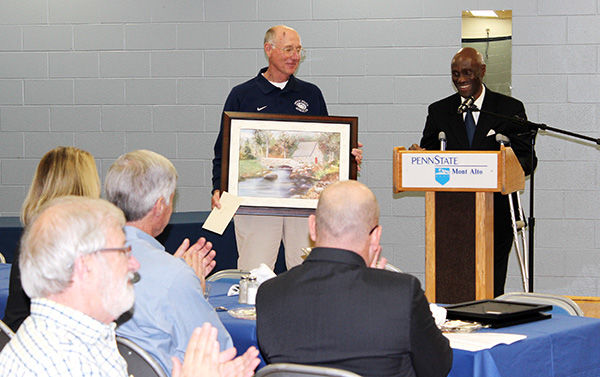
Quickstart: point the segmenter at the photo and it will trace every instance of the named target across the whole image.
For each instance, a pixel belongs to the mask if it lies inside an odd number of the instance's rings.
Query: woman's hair
[[[89,152],[73,147],[60,147],[53,149],[46,153],[39,162],[28,193],[22,207],[21,216],[22,223],[27,226],[33,217],[44,204],[54,198],[70,195],[100,198],[100,181],[93,156]]]

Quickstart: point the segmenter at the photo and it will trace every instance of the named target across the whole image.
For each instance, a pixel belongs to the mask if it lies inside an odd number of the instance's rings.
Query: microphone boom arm
[[[531,152],[531,162],[532,170],[530,176],[530,201],[529,205],[530,213],[528,220],[529,239],[528,284],[529,292],[534,292],[534,231],[535,227],[534,204],[534,178],[535,174],[533,169],[535,148],[535,136],[538,130],[544,130],[562,134],[593,142],[597,145],[600,145],[600,138],[593,138],[589,136],[579,134],[569,131],[548,126],[546,124],[536,123],[514,116],[509,116],[479,109],[474,105],[470,105],[469,108],[472,111],[478,111],[483,114],[485,114],[514,123],[524,126],[528,130],[527,134],[530,134]]]
[[[471,111],[490,115],[494,117],[510,121],[526,127],[531,131],[544,130],[550,131],[563,134],[585,140],[593,142],[600,146],[600,138],[595,138],[588,136],[580,134],[575,133],[567,130],[560,129],[548,126],[542,123],[536,123],[514,116],[509,116],[488,111],[479,109],[475,106],[470,106]]]

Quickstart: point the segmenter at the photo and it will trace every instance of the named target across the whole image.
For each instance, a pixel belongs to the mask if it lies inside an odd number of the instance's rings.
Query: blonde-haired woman
[[[67,147],[61,146],[48,151],[39,162],[28,193],[22,207],[21,220],[25,227],[29,224],[43,205],[52,199],[63,196],[72,195],[99,198],[101,189],[99,176],[93,156],[88,152],[75,147]],[[11,270],[8,300],[4,318],[4,322],[16,332],[21,323],[30,314],[30,300],[23,290],[20,279],[20,272],[16,257]]]
[[[39,162],[28,193],[22,207],[21,220],[26,227],[32,218],[45,203],[54,198],[69,195],[82,196],[96,198],[100,197],[100,181],[93,156],[88,152],[75,147],[60,147],[53,149],[46,153]]]

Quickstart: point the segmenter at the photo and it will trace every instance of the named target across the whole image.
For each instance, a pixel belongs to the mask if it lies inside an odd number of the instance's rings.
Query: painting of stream
[[[340,142],[340,132],[288,131],[245,129],[240,132],[240,140],[238,186],[238,195],[253,197],[290,198],[316,199],[322,190],[328,185],[339,180]]]

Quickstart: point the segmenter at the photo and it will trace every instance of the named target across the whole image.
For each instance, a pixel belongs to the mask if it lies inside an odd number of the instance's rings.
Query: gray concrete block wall
[[[429,103],[453,93],[448,71],[450,59],[460,45],[461,9],[513,9],[512,95],[524,101],[530,120],[599,137],[600,117],[600,5],[597,0],[564,1],[556,0],[456,0],[441,2],[434,0],[316,0],[303,2],[274,0],[201,0],[190,2],[159,0],[96,0],[68,3],[58,0],[3,1],[0,13],[0,216],[17,216],[38,159],[56,145],[74,145],[89,150],[96,157],[101,179],[116,156],[136,148],[152,149],[172,159],[180,172],[180,182],[176,205],[176,211],[208,210],[209,206],[212,149],[218,130],[222,106],[231,87],[255,75],[258,69],[266,64],[261,47],[264,31],[273,24],[286,23],[298,30],[309,53],[297,74],[321,87],[331,114],[359,116],[359,139],[365,143],[365,159],[359,179],[373,188],[381,204],[384,254],[398,267],[424,278],[424,202],[422,193],[391,194],[391,147],[418,142]],[[600,296],[600,273],[596,256],[600,250],[599,183],[598,147],[545,131],[537,137],[537,149],[540,162],[536,177],[536,287],[538,291]],[[511,257],[508,290],[520,289],[517,262]],[[527,210],[529,187],[522,196]]]

